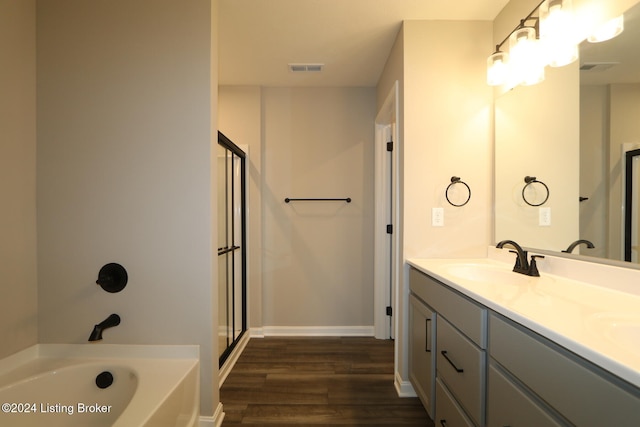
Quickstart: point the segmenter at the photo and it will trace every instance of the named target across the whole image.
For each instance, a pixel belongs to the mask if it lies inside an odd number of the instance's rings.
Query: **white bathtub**
[[[108,426],[121,427],[150,426],[193,427],[197,425],[199,414],[199,363],[197,346],[145,346],[99,344],[66,345],[46,344],[37,345],[0,361],[0,426],[22,427],[31,426],[63,427],[70,426]],[[102,382],[95,380],[101,374]]]

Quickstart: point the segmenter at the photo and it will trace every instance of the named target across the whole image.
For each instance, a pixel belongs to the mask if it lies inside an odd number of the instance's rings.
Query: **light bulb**
[[[497,51],[487,59],[487,83],[492,86],[498,86],[506,83],[509,70],[508,61],[508,53]]]
[[[554,67],[560,67],[574,62],[578,57],[578,48],[575,33],[574,16],[573,16],[571,0],[547,0],[539,7],[540,19],[540,38],[547,56],[547,60],[548,64]]]
[[[544,72],[545,62],[543,58],[540,44],[536,37],[536,32],[534,28],[530,27],[523,27],[513,32],[509,38],[509,46],[510,70],[515,80],[514,84],[531,85],[543,81],[545,77]]]

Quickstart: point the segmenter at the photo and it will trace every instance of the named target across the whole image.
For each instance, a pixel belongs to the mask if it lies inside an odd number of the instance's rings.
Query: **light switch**
[[[550,226],[551,224],[551,208],[549,207],[540,207],[539,210],[539,226]]]
[[[440,227],[444,226],[444,209],[441,207],[438,208],[434,207],[433,209],[432,207],[432,226],[437,227],[435,226]]]

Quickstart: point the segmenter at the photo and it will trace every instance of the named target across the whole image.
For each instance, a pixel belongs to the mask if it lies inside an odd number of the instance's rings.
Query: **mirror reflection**
[[[536,86],[518,87],[500,96],[495,103],[495,215],[495,241],[514,239],[526,247],[558,252],[569,250],[573,253],[613,260],[638,262],[638,235],[639,225],[637,156],[627,162],[627,153],[640,149],[640,54],[640,3],[625,13],[625,30],[619,37],[600,43],[583,43],[580,47],[580,61],[563,68],[548,68],[545,83]],[[530,206],[523,198],[526,176],[532,176],[548,185],[548,200],[539,206]],[[527,191],[542,191],[541,187],[530,186]],[[542,195],[530,194],[534,198]]]
[[[620,36],[603,43],[582,43],[580,51],[580,124],[580,190],[581,194],[580,211],[580,236],[598,243],[592,251],[584,251],[585,254],[611,259],[637,262],[637,232],[639,219],[637,213],[626,222],[625,213],[632,214],[633,198],[625,201],[626,186],[637,197],[637,180],[633,190],[632,181],[626,182],[626,153],[640,147],[640,58],[637,53],[640,48],[640,4],[635,6],[625,14],[625,30]],[[633,251],[629,243],[635,233],[635,242]],[[625,250],[625,240],[629,248]]]

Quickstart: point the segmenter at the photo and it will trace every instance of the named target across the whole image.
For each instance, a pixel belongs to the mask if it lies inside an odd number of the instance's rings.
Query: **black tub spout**
[[[102,332],[106,329],[119,325],[121,320],[119,315],[115,314],[111,314],[109,317],[100,323],[95,325],[93,330],[88,340],[89,341],[95,341],[102,340]]]

